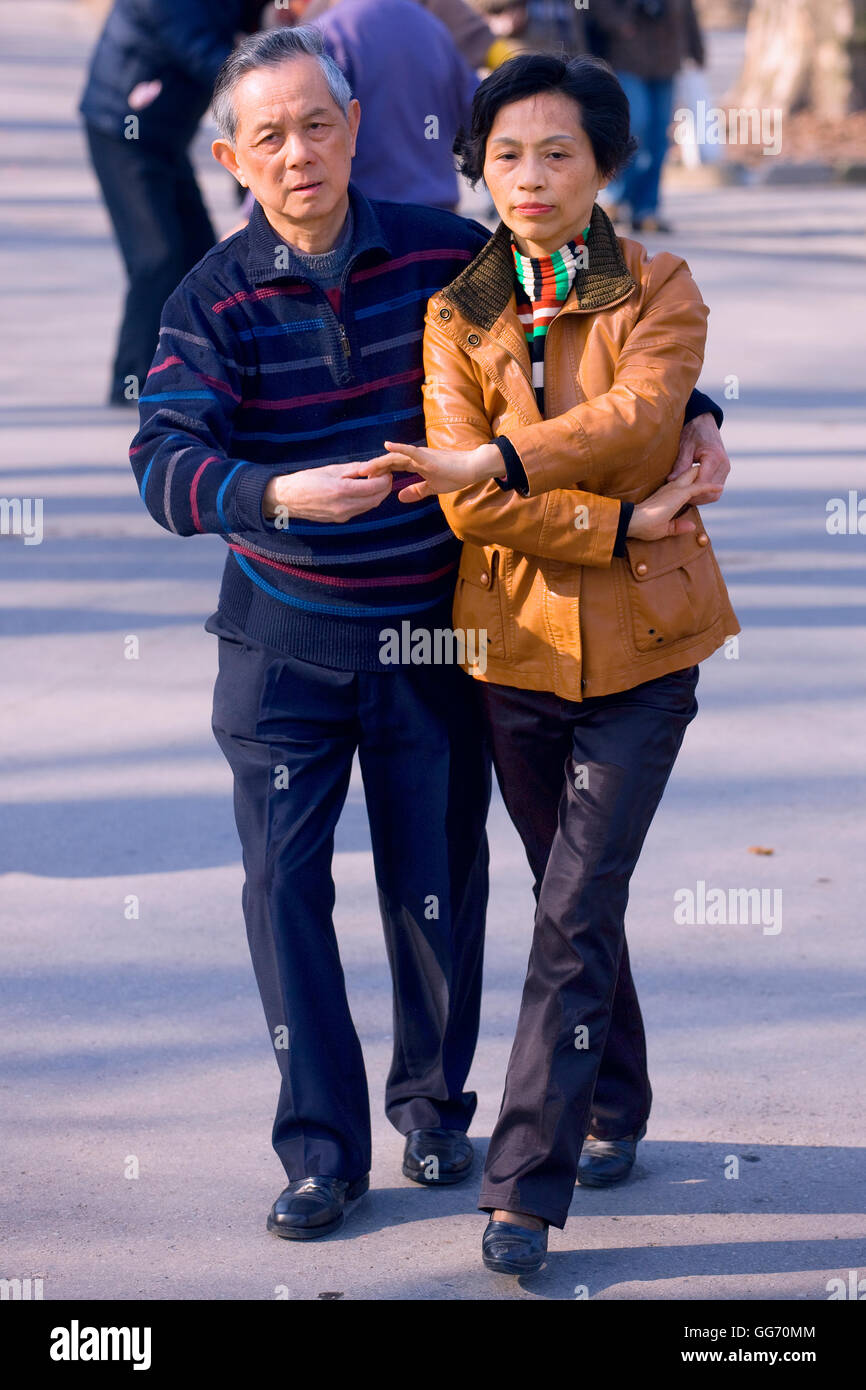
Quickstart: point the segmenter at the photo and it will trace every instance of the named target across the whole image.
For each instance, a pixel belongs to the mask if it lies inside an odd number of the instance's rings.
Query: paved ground
[[[548,1267],[524,1286],[481,1270],[477,1181],[444,1193],[422,1191],[400,1177],[400,1140],[379,1113],[389,1049],[390,1005],[359,783],[353,784],[336,855],[339,930],[352,1000],[369,1065],[375,1124],[373,1190],[335,1239],[299,1248],[266,1236],[263,1219],[283,1177],[268,1141],[277,1078],[247,955],[239,904],[241,876],[227,773],[208,726],[216,647],[201,624],[214,605],[223,550],[217,539],[178,540],[159,530],[139,504],[125,455],[133,420],[101,407],[122,282],[73,113],[89,37],[72,4],[2,4],[3,297],[8,323],[0,381],[4,438],[0,494],[45,498],[44,543],[2,538],[3,946],[3,1276],[42,1275],[46,1297],[271,1299],[281,1287],[300,1300],[338,1292],[350,1299],[571,1299],[582,1286],[593,1299],[826,1299],[826,1281],[865,1265],[862,1011],[864,537],[827,535],[826,502],[857,486],[865,415],[854,334],[863,321],[862,191],[805,188],[671,196],[677,236],[713,309],[704,385],[719,396],[735,374],[741,397],[726,404],[735,475],[724,500],[706,516],[744,628],[736,661],[719,653],[702,668],[701,705],[633,887],[629,937],[648,1022],[656,1106],[634,1181],[611,1194],[577,1190],[567,1230],[553,1233]],[[481,1097],[474,1133],[482,1150],[498,1106],[529,941],[531,892],[519,845],[498,802],[492,815],[493,879],[483,1032],[472,1080]],[[702,880],[710,887],[782,889],[783,927],[677,925],[673,894]],[[215,168],[206,187],[223,226],[232,213],[226,186]],[[124,640],[139,637],[140,660],[124,660]],[[728,1155],[740,1158],[739,1178],[725,1178]]]

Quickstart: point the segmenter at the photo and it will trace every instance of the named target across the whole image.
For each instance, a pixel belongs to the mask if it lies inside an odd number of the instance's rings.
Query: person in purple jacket
[[[342,70],[364,114],[358,134],[351,181],[370,199],[422,204],[457,211],[459,189],[452,148],[458,128],[468,121],[479,76],[461,55],[450,32],[442,22],[413,0],[343,0],[316,20],[327,50]]]

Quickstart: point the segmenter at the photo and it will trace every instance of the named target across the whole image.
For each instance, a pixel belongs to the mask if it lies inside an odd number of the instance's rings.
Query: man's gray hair
[[[305,55],[315,57],[322,69],[331,97],[346,117],[352,96],[351,87],[338,65],[325,51],[322,32],[311,24],[293,28],[277,27],[251,36],[239,44],[225,61],[217,76],[212,101],[213,117],[222,136],[233,146],[236,138],[237,118],[235,91],[240,80],[249,73],[257,69],[278,67],[287,60]]]

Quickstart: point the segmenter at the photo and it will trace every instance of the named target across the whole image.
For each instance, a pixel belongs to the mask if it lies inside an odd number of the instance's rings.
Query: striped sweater
[[[218,611],[252,640],[290,655],[343,669],[380,670],[381,630],[409,619],[414,627],[449,625],[459,548],[435,498],[402,505],[396,492],[408,479],[395,476],[393,492],[379,506],[344,523],[330,524],[291,519],[282,527],[262,517],[262,495],[271,476],[331,463],[362,461],[382,453],[384,438],[424,445],[422,337],[427,300],[471,262],[490,235],[484,226],[426,206],[369,201],[350,183],[353,246],[337,292],[327,294],[307,277],[291,246],[283,245],[256,204],[248,227],[212,249],[165,303],[157,352],[140,400],[140,427],[129,454],[142,499],[155,520],[175,534],[217,533],[228,545]]]

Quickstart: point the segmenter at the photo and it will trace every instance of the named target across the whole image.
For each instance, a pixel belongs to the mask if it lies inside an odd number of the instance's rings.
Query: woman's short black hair
[[[581,125],[591,144],[598,170],[604,179],[610,179],[628,163],[638,144],[631,136],[628,98],[612,69],[601,59],[585,56],[565,60],[545,54],[525,54],[509,59],[494,70],[478,87],[474,96],[469,134],[461,127],[453,146],[460,170],[473,188],[482,177],[487,140],[497,114],[503,106],[543,92],[559,92],[572,98],[579,108]]]

